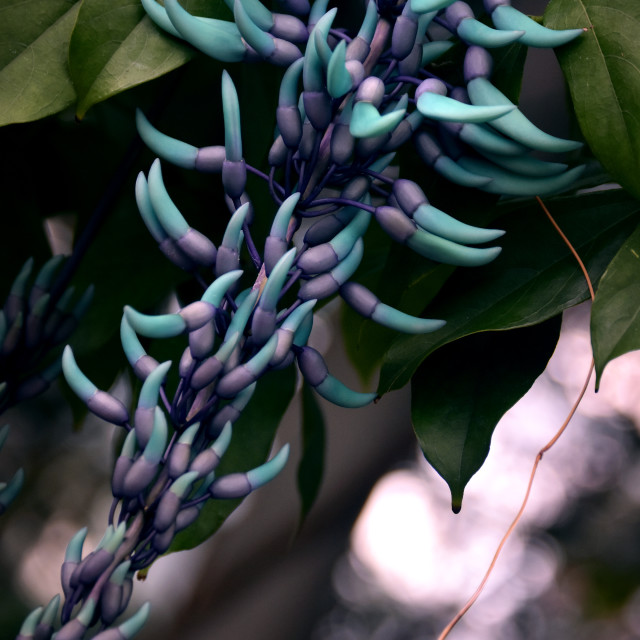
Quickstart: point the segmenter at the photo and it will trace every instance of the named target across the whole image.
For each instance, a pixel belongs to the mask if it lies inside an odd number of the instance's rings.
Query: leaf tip
[[[457,514],[461,512],[462,504],[464,489],[454,488],[450,486],[451,494],[451,503],[452,513]]]

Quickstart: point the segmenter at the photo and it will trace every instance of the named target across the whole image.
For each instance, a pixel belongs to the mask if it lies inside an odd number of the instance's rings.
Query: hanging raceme
[[[278,127],[264,167],[251,166],[243,154],[242,105],[230,73],[222,71],[223,145],[196,147],[157,130],[140,111],[137,116],[139,134],[159,159],[136,181],[135,196],[144,223],[166,257],[202,285],[201,297],[183,305],[177,312],[151,316],[126,306],[121,325],[122,350],[142,385],[133,415],[114,397],[94,385],[82,372],[69,346],[63,356],[63,372],[70,386],[97,416],[122,428],[126,435],[112,475],[113,502],[105,535],[95,550],[82,557],[85,528],[70,541],[62,571],[63,601],[56,640],[76,640],[95,626],[99,640],[131,638],[147,620],[147,604],[120,626],[113,626],[130,601],[133,574],[150,566],[198,516],[207,501],[243,497],[273,479],[287,463],[288,445],[254,469],[217,476],[215,471],[233,437],[233,428],[264,376],[296,364],[309,386],[326,399],[346,408],[370,404],[378,394],[350,389],[330,373],[321,353],[308,344],[315,305],[338,294],[361,315],[393,330],[415,334],[438,331],[447,320],[418,318],[391,307],[357,280],[370,226],[378,225],[393,241],[429,260],[462,267],[484,266],[501,254],[499,246],[477,246],[496,241],[504,232],[463,223],[432,205],[418,183],[395,175],[394,154],[413,143],[426,166],[455,184],[508,195],[544,194],[568,189],[584,169],[536,159],[533,151],[567,152],[580,144],[552,137],[534,127],[508,98],[491,84],[492,57],[486,49],[521,42],[530,46],[555,46],[581,35],[581,28],[554,33],[513,10],[505,0],[485,2],[495,29],[479,22],[466,2],[447,0],[369,1],[354,33],[338,26],[339,9],[328,9],[328,0],[285,0],[289,14],[271,13],[257,0],[225,0],[233,21],[192,16],[177,0],[142,0],[142,5],[159,28],[224,63],[270,63],[283,68],[278,105],[273,117]],[[223,238],[213,240],[191,226],[165,186],[161,162],[220,175],[230,215]],[[18,638],[51,638],[60,601],[54,599],[46,609],[36,609],[25,621]],[[138,337],[161,339],[183,336],[186,345],[178,363],[158,362]],[[248,187],[249,174],[265,181],[272,200],[272,210],[254,207]],[[433,65],[454,43],[466,49],[463,70]],[[252,223],[268,215],[268,236],[260,237]]]

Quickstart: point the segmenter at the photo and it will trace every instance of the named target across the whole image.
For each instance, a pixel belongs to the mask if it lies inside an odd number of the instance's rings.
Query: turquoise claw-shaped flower
[[[526,46],[544,48],[552,48],[561,46],[568,43],[584,33],[584,29],[579,28],[575,29],[555,30],[547,28],[507,4],[500,4],[491,13],[491,20],[498,29],[505,30],[523,30],[524,34],[519,41]]]
[[[492,179],[489,183],[479,188],[490,193],[495,193],[503,195],[524,196],[546,195],[563,192],[569,189],[584,171],[585,165],[578,166],[559,174],[545,177],[534,177],[515,174],[493,164],[476,158],[469,158],[463,157],[458,161],[461,166],[475,172],[481,173]]]
[[[239,162],[243,160],[239,102],[237,92],[234,84],[228,72],[225,69],[222,74],[222,97],[225,139],[226,160],[233,162]]]
[[[521,41],[526,31],[520,30],[512,30],[494,29],[473,18],[465,18],[456,26],[456,32],[460,38],[469,43],[487,48],[493,48],[505,46],[517,41]]]
[[[98,389],[80,370],[75,360],[71,347],[67,345],[63,351],[62,362],[62,370],[65,378],[70,387],[94,414],[103,419],[114,424],[124,425],[129,419],[129,414],[123,403],[108,393]]]
[[[145,603],[140,608],[133,616],[119,625],[115,628],[105,630],[98,633],[93,640],[131,640],[142,628],[148,618],[150,607],[149,603]]]
[[[132,367],[137,377],[143,380],[158,366],[158,361],[147,353],[138,339],[133,327],[129,323],[125,314],[123,314],[120,329],[120,337],[123,350],[128,361]]]
[[[413,12],[420,14],[439,10],[447,7],[452,4],[456,0],[410,0],[410,7]]]
[[[206,22],[193,16],[180,6],[177,0],[166,0],[165,7],[169,19],[182,38],[186,40],[195,47],[211,57],[224,62],[238,62],[248,58],[248,49],[244,43],[236,25],[232,22],[218,21]]]
[[[347,408],[359,408],[367,405],[374,401],[377,396],[377,393],[364,393],[356,391],[348,387],[329,373],[326,363],[319,352],[311,347],[305,346],[297,353],[296,358],[301,372],[305,379],[318,394],[334,404]]]
[[[432,91],[424,91],[418,96],[416,105],[421,114],[434,120],[454,122],[473,123],[486,123],[509,113],[515,109],[515,105],[481,106],[470,105]]]
[[[288,66],[302,55],[297,46],[290,42],[270,35],[257,24],[246,7],[248,0],[235,0],[233,8],[236,24],[244,40],[263,58],[281,66]],[[273,18],[270,25],[273,26]]]
[[[336,99],[341,97],[350,91],[353,85],[353,80],[346,67],[346,52],[347,46],[345,41],[341,40],[331,54],[327,68],[327,89],[332,98]]]
[[[140,109],[136,109],[136,123],[138,132],[145,143],[151,150],[162,158],[167,160],[173,164],[188,169],[194,169],[198,152],[198,148],[192,145],[170,137],[160,132],[151,125]]]
[[[288,247],[287,234],[292,217],[301,195],[300,192],[295,192],[283,201],[275,215],[269,234],[265,242],[264,258],[265,268],[268,277],[275,265],[286,252]]]
[[[508,113],[491,121],[490,126],[516,141],[532,149],[541,151],[562,153],[575,150],[581,147],[583,143],[557,138],[541,130],[528,120],[520,110],[514,109]],[[488,106],[515,106],[504,94],[495,87],[485,77],[475,77],[468,82],[467,89],[471,102],[475,105]]]
[[[394,130],[404,117],[407,109],[398,109],[384,115],[381,115],[376,107],[370,102],[358,101],[353,106],[352,115],[349,128],[351,135],[355,138],[365,138],[379,136]]]
[[[445,321],[421,318],[408,314],[383,303],[370,291],[359,283],[348,282],[340,288],[340,295],[354,310],[365,317],[371,319],[381,325],[401,332],[413,334],[420,334],[435,331],[446,325]]]
[[[362,238],[358,238],[355,243],[352,249],[342,261],[330,271],[321,274],[314,277],[302,284],[298,292],[298,297],[304,301],[314,299],[322,299],[327,297],[336,293],[343,284],[350,279],[357,269],[362,259],[364,251],[364,244]]]

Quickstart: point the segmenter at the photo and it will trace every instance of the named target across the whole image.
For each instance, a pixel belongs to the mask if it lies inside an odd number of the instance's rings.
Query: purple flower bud
[[[328,374],[328,369],[326,364],[320,353],[311,347],[305,346],[297,356],[298,365],[305,378],[311,386],[315,387],[322,383],[326,378]]]
[[[297,155],[300,159],[307,160],[311,158],[315,144],[316,138],[318,133],[309,120],[307,118],[303,124],[302,135],[298,148]]]
[[[276,112],[276,120],[279,131],[286,146],[292,149],[296,149],[302,136],[302,124],[298,107],[294,104],[289,106],[278,106]]]
[[[403,179],[399,179],[394,182],[393,191],[398,207],[402,209],[407,215],[412,216],[415,211],[419,206],[428,202],[427,197],[419,186],[414,181]]]
[[[215,263],[216,255],[216,247],[206,236],[193,228],[189,228],[185,234],[176,241],[177,248],[196,264],[205,267],[210,267]]]
[[[269,32],[275,37],[283,39],[293,43],[306,43],[309,36],[309,31],[306,25],[299,19],[291,15],[279,13],[272,13],[273,25]],[[291,13],[297,13],[295,10]]]
[[[418,27],[418,22],[415,17],[411,17],[404,15],[400,15],[397,19],[394,25],[392,36],[392,43],[391,50],[392,56],[398,60],[406,58],[411,52],[414,47],[417,35]]]
[[[214,499],[226,499],[241,498],[251,493],[252,487],[245,473],[233,473],[217,479],[213,481],[209,488],[209,492]]]
[[[357,90],[355,98],[357,101],[368,102],[372,104],[376,107],[379,107],[384,97],[385,91],[384,82],[376,76],[369,76],[363,80]]]
[[[457,1],[446,8],[445,14],[445,18],[450,27],[455,31],[462,20],[469,18],[476,18],[470,6],[465,2]]]
[[[284,142],[282,136],[278,136],[274,141],[270,149],[268,156],[268,162],[270,166],[279,167],[283,165],[286,161],[288,149]]]
[[[353,153],[355,145],[355,139],[351,134],[349,128],[349,124],[338,122],[334,127],[331,137],[330,150],[332,163],[343,164],[347,163]]]
[[[200,509],[198,505],[195,505],[182,510],[178,514],[175,522],[176,528],[176,532],[180,531],[191,525],[198,517],[200,513]]]
[[[222,180],[225,192],[232,198],[239,198],[244,191],[246,184],[246,166],[244,160],[233,162],[235,161],[224,160],[222,168]]]
[[[163,553],[170,547],[176,532],[176,526],[174,521],[164,532],[156,533],[152,539],[151,544],[152,548],[159,554]]]
[[[209,173],[217,173],[221,172],[226,155],[225,147],[221,145],[211,146],[198,149],[195,161],[195,166],[196,170]]]
[[[369,318],[379,304],[379,300],[373,293],[363,286],[353,282],[348,282],[343,285],[340,290],[340,294],[347,303],[365,317]]]
[[[422,65],[422,58],[423,50],[421,44],[415,44],[409,54],[403,59],[398,62],[398,72],[400,75],[415,76],[417,75]]]
[[[394,240],[403,244],[415,233],[417,229],[413,222],[399,209],[387,206],[377,207],[375,214],[376,219],[385,232]]]
[[[329,95],[326,91],[303,91],[304,108],[308,119],[316,130],[323,131],[329,126],[332,118],[331,99]]]
[[[213,348],[216,334],[213,323],[211,322],[189,333],[189,349],[194,359],[201,360],[208,356]]]
[[[489,78],[491,74],[493,66],[493,61],[490,54],[484,48],[477,46],[472,46],[467,49],[464,62],[464,78],[467,83],[478,77]]]
[[[169,237],[167,237],[161,241],[158,246],[161,251],[173,264],[186,271],[193,271],[196,267],[195,263],[178,247],[176,241]]]

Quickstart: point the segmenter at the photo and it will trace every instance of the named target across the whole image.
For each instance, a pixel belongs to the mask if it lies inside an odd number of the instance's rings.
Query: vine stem
[[[544,455],[555,445],[566,429],[578,408],[587,390],[594,368],[594,361],[592,357],[587,375],[578,396],[561,426],[554,435],[538,452],[534,460],[523,500],[519,509],[509,527],[503,536],[495,552],[491,562],[482,580],[474,593],[448,624],[438,637],[438,640],[444,640],[450,633],[453,628],[474,604],[482,592],[490,576],[505,545],[521,519],[528,503],[533,484],[538,467]],[[540,197],[536,195],[536,200],[549,220],[576,260],[585,278],[592,302],[595,295],[592,283],[584,264],[574,247],[557,223]]]

